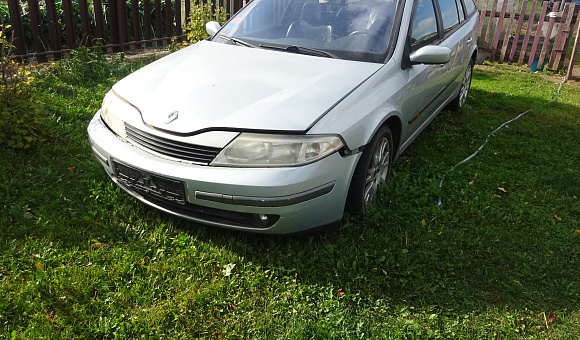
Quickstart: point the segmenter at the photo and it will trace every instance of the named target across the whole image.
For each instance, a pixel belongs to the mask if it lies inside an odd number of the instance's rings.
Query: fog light
[[[270,218],[265,214],[254,214],[253,217],[254,217],[254,221],[259,225],[264,226],[268,225],[270,221]]]

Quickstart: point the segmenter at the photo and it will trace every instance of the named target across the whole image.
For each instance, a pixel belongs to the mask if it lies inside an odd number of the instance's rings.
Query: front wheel
[[[388,181],[392,167],[394,148],[392,133],[388,126],[382,126],[364,150],[355,170],[349,190],[346,209],[347,207],[347,212],[364,217],[365,213],[365,206],[374,200],[380,186]]]
[[[473,59],[470,59],[462,81],[461,86],[459,93],[455,99],[449,104],[448,108],[454,111],[458,111],[462,107],[463,107],[467,100],[469,94],[472,77],[474,65]]]

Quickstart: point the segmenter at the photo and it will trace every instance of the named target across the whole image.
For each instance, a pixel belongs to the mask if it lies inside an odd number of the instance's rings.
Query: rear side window
[[[474,12],[477,10],[477,9],[473,0],[464,0],[465,7],[467,15],[468,16],[469,16]]]
[[[444,30],[446,33],[450,30],[458,24],[459,24],[459,19],[457,7],[455,0],[438,0],[441,12]]]
[[[459,16],[461,23],[464,19],[465,21],[465,15],[463,10],[463,6],[461,0],[456,0],[457,9],[458,9]]]
[[[414,51],[422,47],[430,44],[434,42],[438,39],[437,23],[433,3],[431,0],[419,0],[418,4],[415,11],[413,21],[413,25],[411,33],[411,51]]]

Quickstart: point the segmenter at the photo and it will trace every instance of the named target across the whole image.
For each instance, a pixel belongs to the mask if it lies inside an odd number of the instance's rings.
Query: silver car
[[[476,52],[478,17],[473,0],[253,0],[221,27],[216,21],[206,25],[210,38],[174,53],[139,70],[114,85],[88,127],[89,139],[94,153],[112,179],[123,189],[144,203],[179,217],[215,226],[262,233],[283,234],[339,223],[345,211],[364,216],[365,208],[375,197],[378,187],[389,179],[393,162],[444,107],[459,109],[467,100]]]

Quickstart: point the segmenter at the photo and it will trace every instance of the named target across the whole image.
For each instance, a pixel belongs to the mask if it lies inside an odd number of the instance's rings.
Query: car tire
[[[470,59],[463,77],[459,93],[448,106],[449,109],[453,111],[458,111],[462,107],[463,107],[467,100],[469,94],[472,77],[473,73],[474,63],[473,59]]]
[[[364,218],[366,205],[370,203],[375,199],[379,186],[387,182],[390,176],[392,166],[394,149],[393,138],[390,128],[385,125],[379,129],[365,148],[357,165],[351,182],[347,199],[346,210],[348,213],[356,215]]]

